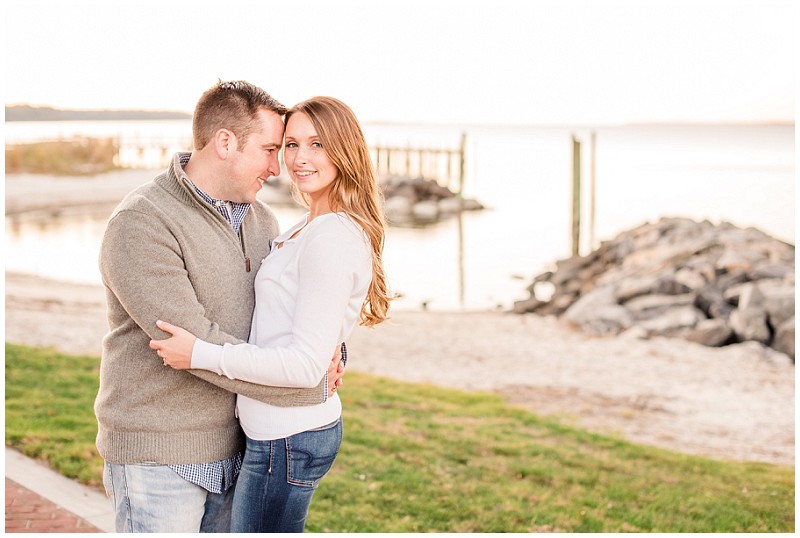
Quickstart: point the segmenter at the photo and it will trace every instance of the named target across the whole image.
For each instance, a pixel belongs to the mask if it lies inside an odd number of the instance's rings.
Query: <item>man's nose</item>
[[[276,176],[280,175],[281,169],[280,161],[277,155],[270,158],[268,165],[268,171],[271,176]]]

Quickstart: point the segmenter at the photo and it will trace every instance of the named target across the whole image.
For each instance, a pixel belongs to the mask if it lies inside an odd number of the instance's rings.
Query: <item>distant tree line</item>
[[[24,105],[5,106],[5,121],[98,121],[111,120],[115,121],[126,120],[155,120],[178,119],[189,119],[193,116],[189,113],[170,111],[123,110],[78,110],[58,109],[50,107]]]

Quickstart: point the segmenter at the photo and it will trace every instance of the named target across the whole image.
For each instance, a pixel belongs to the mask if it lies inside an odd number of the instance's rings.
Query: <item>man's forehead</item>
[[[260,122],[265,125],[272,125],[276,126],[280,124],[281,128],[284,124],[284,120],[283,116],[273,111],[264,108],[260,108],[257,113],[257,117]]]
[[[275,113],[270,113],[269,115],[265,114],[261,114],[260,129],[257,133],[268,139],[274,138],[277,144],[281,143],[283,136],[285,127],[281,116]]]

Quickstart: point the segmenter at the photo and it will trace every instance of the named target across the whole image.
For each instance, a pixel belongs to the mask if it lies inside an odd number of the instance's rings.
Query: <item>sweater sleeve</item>
[[[302,250],[299,254],[297,294],[291,332],[291,340],[286,346],[262,347],[251,344],[226,344],[222,346],[196,341],[192,358],[192,367],[204,368],[233,379],[291,387],[315,387],[327,369],[330,358],[339,342],[339,337],[355,288],[359,284],[358,272],[364,268],[365,249],[354,240],[331,233],[321,233],[308,238],[301,246]]]
[[[129,316],[150,338],[160,339],[170,336],[156,327],[156,319],[164,319],[183,327],[202,338],[221,343],[242,341],[221,330],[218,324],[206,318],[204,307],[198,300],[185,266],[179,241],[161,220],[151,215],[132,210],[125,210],[114,216],[108,224],[102,244],[100,256],[100,268],[104,284],[114,295]]]
[[[164,319],[184,328],[206,341],[218,343],[236,343],[242,341],[221,330],[218,324],[207,319],[203,305],[199,302],[186,270],[178,240],[158,218],[134,210],[125,210],[115,215],[108,224],[100,251],[100,269],[104,284],[114,295],[128,316],[152,339],[162,339],[170,336],[156,327],[155,320]],[[280,389],[230,379],[199,371],[188,371],[193,375],[226,390],[275,405],[281,405],[280,399],[288,399],[298,405],[310,405],[322,403],[326,398],[324,379],[314,386],[319,387],[302,396],[296,389]],[[149,357],[152,350],[148,349],[142,355]],[[169,300],[165,300],[165,290],[169,290]]]

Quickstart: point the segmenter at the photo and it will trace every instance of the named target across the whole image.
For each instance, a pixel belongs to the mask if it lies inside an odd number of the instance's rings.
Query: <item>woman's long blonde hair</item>
[[[332,97],[313,97],[294,106],[286,113],[286,124],[294,113],[306,114],[315,128],[327,155],[339,172],[329,195],[330,207],[335,211],[344,212],[362,227],[368,236],[372,250],[372,279],[360,315],[360,325],[373,326],[387,319],[390,297],[388,293],[382,258],[382,253],[385,235],[385,222],[380,191],[366,142],[360,125],[354,113],[346,104]],[[308,206],[308,196],[294,189],[295,195]]]

